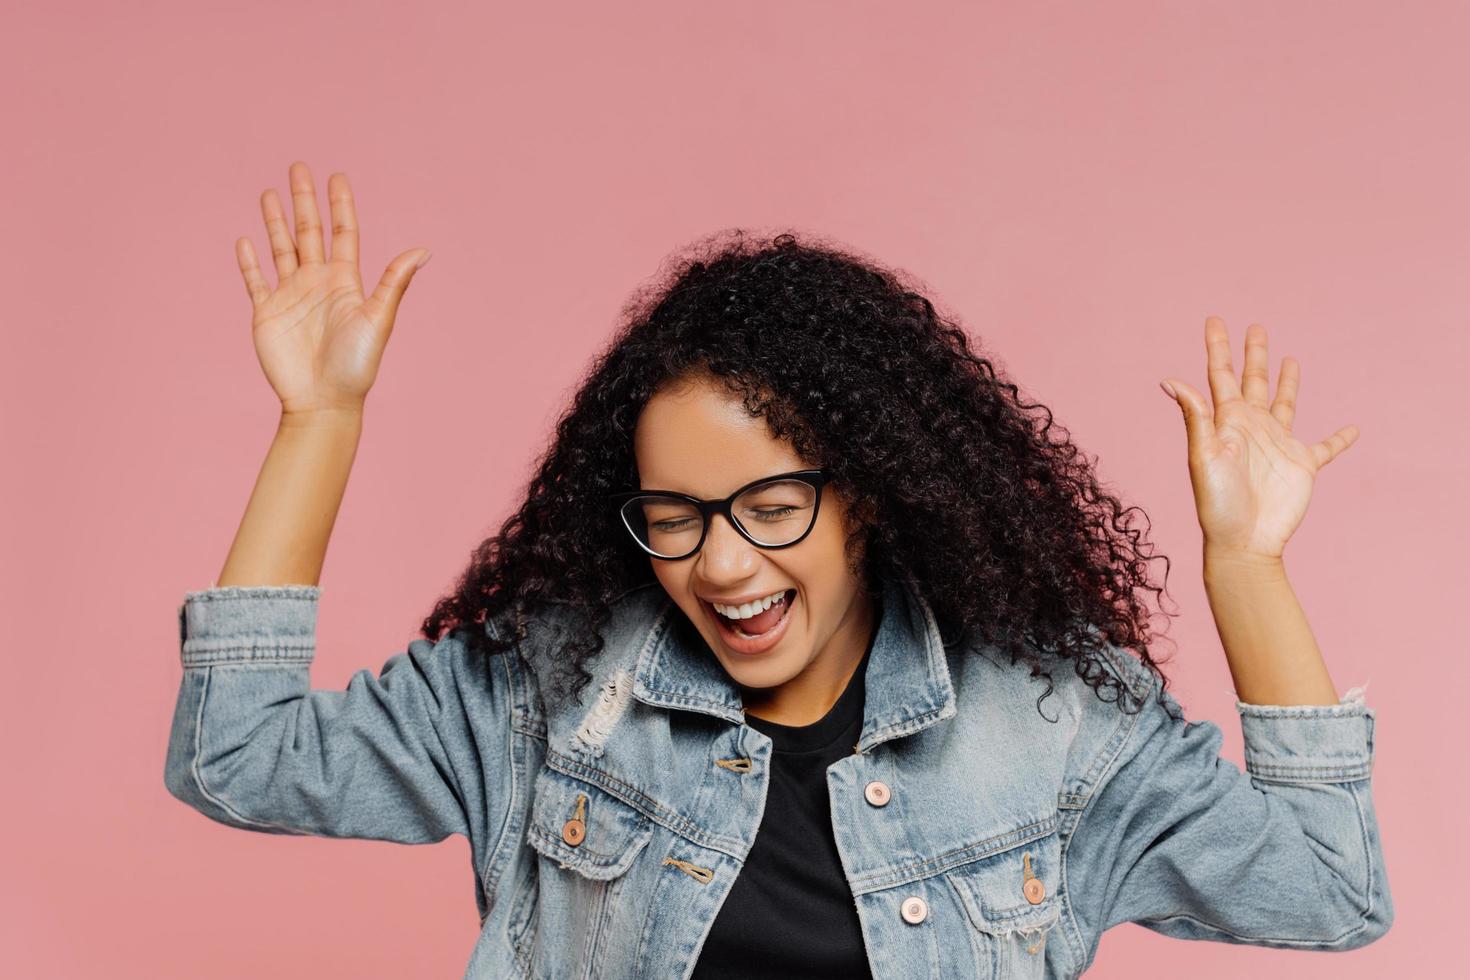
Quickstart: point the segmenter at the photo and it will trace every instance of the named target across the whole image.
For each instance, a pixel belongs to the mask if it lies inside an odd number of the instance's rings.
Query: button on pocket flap
[[[1061,903],[1055,898],[1060,879],[1060,842],[1056,833],[1046,836],[953,869],[948,874],[975,926],[988,933],[1001,934],[1018,930],[1027,931],[1054,923],[1060,915]]]
[[[630,805],[592,784],[554,771],[544,770],[537,777],[527,841],[539,853],[589,879],[604,880],[615,878],[625,873],[653,835],[653,826],[646,816]]]

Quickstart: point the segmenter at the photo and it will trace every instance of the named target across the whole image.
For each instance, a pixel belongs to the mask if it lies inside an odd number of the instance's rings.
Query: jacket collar
[[[871,651],[865,679],[866,695],[863,727],[857,748],[862,753],[887,740],[917,732],[956,714],[956,701],[940,633],[931,609],[911,583],[887,578],[882,581],[883,613]],[[640,644],[634,675],[633,698],[651,706],[700,712],[741,725],[744,721],[741,694],[682,611],[666,595],[654,623]]]

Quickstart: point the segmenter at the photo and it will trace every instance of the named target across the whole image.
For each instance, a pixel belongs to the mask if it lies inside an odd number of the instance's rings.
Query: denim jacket
[[[320,586],[228,586],[186,593],[179,615],[183,672],[167,750],[164,781],[171,794],[218,823],[260,832],[429,844],[459,833],[470,841],[480,928],[465,977],[686,978],[753,842],[766,801],[771,740],[744,723],[740,694],[692,626],[656,583],[619,597],[590,683],[577,700],[544,701],[542,664],[555,652],[560,618],[547,613],[521,647],[502,655],[470,657],[458,629],[436,643],[420,638],[389,658],[378,676],[359,669],[342,691],[310,688]],[[1130,921],[1171,937],[1300,949],[1350,950],[1384,935],[1394,917],[1371,792],[1374,713],[1357,689],[1333,706],[1237,705],[1243,732],[1246,774],[1219,756],[1222,731],[1212,722],[1174,720],[1154,699],[1158,682],[1130,652],[1107,646],[1106,667],[1146,701],[1142,712],[1129,715],[1082,683],[1068,664],[1052,671],[1055,690],[1039,703],[1047,683],[993,650],[945,647],[930,607],[910,584],[888,581],[867,671],[863,729],[853,752],[826,770],[835,838],[875,978],[1073,978],[1089,967],[1104,929]]]

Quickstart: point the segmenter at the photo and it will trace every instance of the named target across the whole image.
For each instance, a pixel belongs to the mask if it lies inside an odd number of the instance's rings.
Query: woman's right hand
[[[286,414],[298,415],[322,411],[360,411],[374,380],[402,297],[414,274],[430,257],[426,248],[401,253],[388,265],[372,295],[364,298],[358,262],[358,228],[352,193],[345,173],[330,174],[328,188],[332,229],[330,258],[325,255],[320,218],[311,171],[299,160],[288,168],[296,230],[294,241],[275,188],[266,189],[259,198],[279,282],[273,290],[263,276],[249,236],[236,241],[237,260],[253,305],[252,335],[257,356]]]

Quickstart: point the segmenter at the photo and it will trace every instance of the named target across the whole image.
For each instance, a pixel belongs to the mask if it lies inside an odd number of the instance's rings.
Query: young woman
[[[320,569],[361,429],[364,403],[421,249],[400,254],[365,299],[357,266],[357,220],[346,175],[330,176],[331,256],[326,255],[310,171],[291,166],[295,237],[273,190],[260,199],[279,283],[267,285],[248,237],[236,249],[254,311],[254,347],[283,408],[280,426],[217,584],[186,594],[180,613],[183,673],[165,768],[169,791],[214,820],[254,831],[424,843],[458,832],[470,840],[481,929],[466,975],[474,977],[1050,977],[1082,974],[1109,926],[1134,921],[1171,937],[1304,949],[1349,950],[1382,936],[1394,918],[1370,789],[1374,715],[1357,688],[1340,700],[1283,570],[1283,547],[1303,517],[1317,472],[1356,438],[1351,426],[1314,445],[1292,434],[1299,366],[1286,358],[1270,402],[1265,330],[1248,330],[1243,377],[1237,381],[1223,322],[1205,322],[1211,400],[1178,379],[1164,383],[1184,413],[1209,599],[1236,688],[1247,774],[1219,758],[1220,728],[1185,719],[1150,651],[1150,544],[1042,405],[1027,404],[957,327],[896,274],[827,244],[731,235],[708,241],[627,306],[625,322],[566,410],[519,507],[378,677],[361,669],[342,691],[310,689]]]

